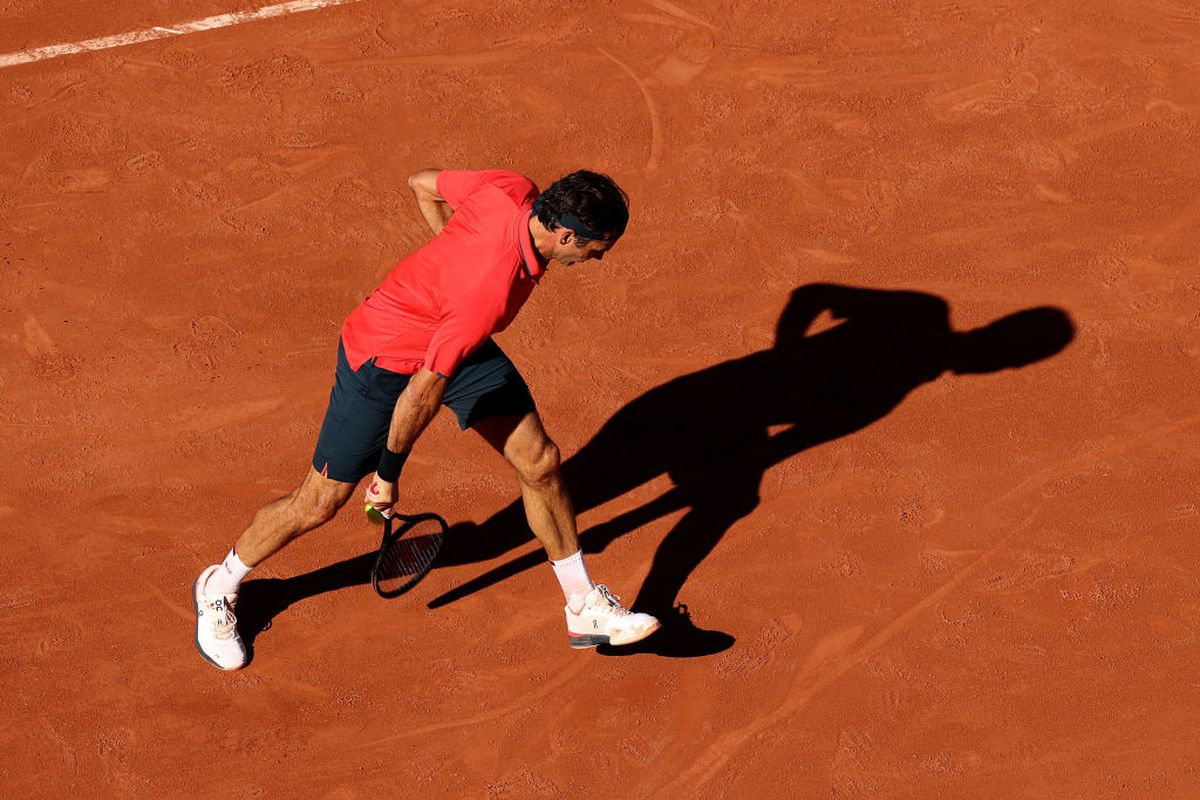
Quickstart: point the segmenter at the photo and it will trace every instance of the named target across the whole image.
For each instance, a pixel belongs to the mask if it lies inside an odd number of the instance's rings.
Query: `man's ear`
[[[560,236],[559,240],[561,245],[566,245],[570,243],[573,237],[573,231],[564,228]]]

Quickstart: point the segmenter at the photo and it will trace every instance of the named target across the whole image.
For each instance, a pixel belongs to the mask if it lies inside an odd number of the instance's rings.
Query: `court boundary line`
[[[154,40],[186,35],[233,26],[270,18],[360,2],[360,0],[292,0],[250,11],[239,11],[166,26],[156,26],[146,29],[68,43],[62,43],[0,55],[0,69],[8,67],[82,53],[128,46]]]

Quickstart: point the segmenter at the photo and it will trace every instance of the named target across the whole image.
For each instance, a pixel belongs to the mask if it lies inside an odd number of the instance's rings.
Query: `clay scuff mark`
[[[632,78],[642,94],[647,107],[651,125],[651,137],[650,154],[645,166],[647,172],[656,170],[661,160],[663,144],[662,128],[660,114],[656,104],[645,83],[630,67],[606,50],[599,48],[600,53],[616,64]]]

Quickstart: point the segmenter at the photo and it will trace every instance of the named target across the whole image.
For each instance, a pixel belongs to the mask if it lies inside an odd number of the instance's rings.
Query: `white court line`
[[[85,52],[115,48],[165,38],[216,29],[274,17],[314,10],[325,7],[354,3],[360,0],[294,0],[250,11],[243,11],[213,16],[194,21],[159,27],[70,43],[59,44],[7,54],[0,55],[0,68]]]

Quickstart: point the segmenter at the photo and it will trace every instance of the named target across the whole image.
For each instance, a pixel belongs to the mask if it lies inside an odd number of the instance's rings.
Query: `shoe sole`
[[[576,635],[568,632],[568,638],[570,647],[574,649],[584,649],[593,648],[603,644],[610,644],[610,636],[585,634],[581,635]]]
[[[656,620],[653,625],[641,630],[631,632],[623,638],[618,638],[602,635],[582,634],[578,635],[568,632],[569,645],[574,649],[583,649],[592,648],[602,645],[619,646],[631,644],[642,640],[661,628],[661,622]]]
[[[217,668],[223,671],[235,671],[245,666],[244,664],[234,667],[226,667],[221,665],[206,653],[202,648],[199,641],[200,610],[199,607],[199,576],[193,584],[193,598],[196,617],[196,631],[194,640],[197,650],[204,659]]]

